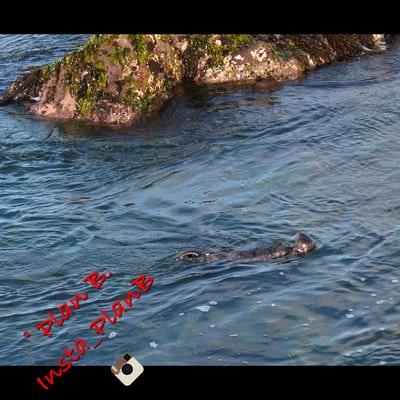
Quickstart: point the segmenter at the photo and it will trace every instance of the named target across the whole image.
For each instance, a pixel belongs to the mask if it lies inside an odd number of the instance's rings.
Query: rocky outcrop
[[[371,51],[382,51],[385,47],[385,35],[256,35],[237,34],[195,35],[135,34],[131,35],[93,35],[85,44],[55,63],[30,71],[12,84],[0,103],[23,102],[31,113],[45,118],[86,120],[95,123],[118,125],[131,124],[154,110],[173,94],[177,86],[188,81],[200,84],[253,81],[263,79],[280,81],[299,78],[304,72],[332,62],[360,56]]]

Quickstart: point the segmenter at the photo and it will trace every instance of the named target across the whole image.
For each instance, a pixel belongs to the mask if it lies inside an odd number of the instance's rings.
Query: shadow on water
[[[279,84],[266,81],[258,81],[254,83],[240,83],[204,85],[200,86],[192,84],[187,84],[181,88],[177,89],[172,97],[150,115],[130,126],[104,126],[81,121],[58,121],[57,126],[60,133],[68,135],[92,135],[107,136],[117,134],[130,134],[144,138],[170,134],[166,127],[170,129],[181,124],[181,120],[188,118],[188,113],[195,112],[199,109],[205,110],[208,108],[215,112],[231,109],[233,110],[245,105],[265,107],[272,106],[279,103],[278,99],[270,94],[279,89]],[[224,95],[228,96],[228,99],[224,99]]]

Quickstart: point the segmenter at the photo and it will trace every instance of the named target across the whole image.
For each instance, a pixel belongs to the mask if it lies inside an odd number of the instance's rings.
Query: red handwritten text
[[[58,361],[59,370],[50,369],[49,373],[43,377],[37,377],[36,382],[44,389],[49,391],[49,386],[55,383],[55,377],[60,377],[71,368],[72,364],[80,359],[91,347],[81,338],[75,341],[72,349],[68,350],[64,349],[64,356],[61,356]],[[103,327],[107,321],[114,325],[127,309],[121,302],[117,301],[112,304],[111,308],[113,312],[114,316],[110,318],[104,310],[100,310],[103,316],[95,320],[89,324],[90,328],[95,330],[99,334],[104,335]],[[61,326],[64,321],[74,312],[66,303],[59,307],[61,315],[61,321],[56,320],[53,315],[49,312],[52,317],[38,325],[36,329],[41,329],[46,336],[52,336],[50,331],[53,321]],[[142,274],[131,282],[131,286],[136,286],[145,293],[150,290],[154,281],[153,277],[146,277],[146,275]],[[128,308],[131,308],[133,304],[133,299],[139,299],[142,293],[139,291],[128,292],[126,298],[121,299]],[[101,288],[104,282],[104,279],[96,273],[91,273],[87,281],[94,285],[97,288]],[[76,294],[74,300],[69,301],[75,309],[79,308],[79,299],[86,300],[89,295],[83,298]],[[102,338],[99,342],[94,345],[93,349],[97,348],[103,340]]]
[[[58,309],[61,315],[61,319],[57,319],[51,311],[47,311],[50,318],[45,320],[38,324],[35,328],[37,330],[41,330],[43,334],[50,337],[52,336],[51,329],[54,323],[59,326],[63,325],[64,321],[69,319],[70,315],[74,314],[74,312],[68,304],[65,303],[58,307]],[[76,293],[74,297],[70,302],[70,303],[74,309],[79,309],[80,303],[79,305],[79,300],[88,300],[88,294],[86,293],[82,294]]]
[[[70,350],[65,349],[64,352],[65,356],[60,357],[58,361],[58,366],[60,367],[58,371],[51,369],[48,374],[44,376],[44,378],[48,384],[53,385],[54,383],[54,379],[53,375],[57,377],[61,377],[63,373],[68,371],[71,367],[73,362],[78,361],[82,355],[84,355],[86,350],[90,350],[90,346],[82,339],[77,339],[74,344],[74,347]],[[48,386],[43,382],[42,378],[39,377],[35,380],[46,390],[48,390]],[[69,358],[71,361],[64,362],[65,358]],[[75,351],[77,356],[73,357],[74,351]]]
[[[80,300],[84,301],[88,299],[89,295],[86,293],[82,294],[76,293],[73,299],[69,301],[70,305],[65,303],[58,307],[60,315],[58,320],[51,311],[48,311],[49,318],[39,323],[35,328],[36,330],[41,331],[45,336],[52,337],[51,329],[55,323],[58,326],[63,326],[64,321],[68,320],[75,310],[79,309],[80,304],[79,302]],[[85,277],[82,281],[89,283],[97,289],[101,288],[104,283],[106,278],[106,274],[99,274],[96,270]],[[113,275],[110,272],[109,276]],[[73,309],[69,306],[71,305]]]
[[[98,334],[102,335],[106,334],[103,329],[106,322],[113,324],[115,324],[120,317],[128,310],[120,301],[117,301],[112,304],[111,308],[114,316],[110,317],[104,310],[101,309],[100,312],[102,316],[96,319],[89,324],[89,328],[94,329]],[[149,291],[154,281],[153,277],[146,278],[146,275],[143,274],[131,282],[131,286],[135,286],[135,285],[145,292],[145,293]],[[142,296],[140,291],[135,291],[133,292],[128,292],[126,298],[121,299],[129,309],[133,306],[132,299],[138,299]]]
[[[88,275],[83,279],[83,281],[89,283],[97,289],[100,289],[103,285],[106,278],[106,274],[102,273],[104,274],[99,275],[98,272],[95,271]]]

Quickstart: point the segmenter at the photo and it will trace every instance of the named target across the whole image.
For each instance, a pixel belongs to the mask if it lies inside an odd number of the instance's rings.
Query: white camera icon
[[[123,357],[119,358],[111,368],[112,373],[125,385],[128,386],[132,384],[143,372],[144,368],[135,358],[128,353],[126,353]]]

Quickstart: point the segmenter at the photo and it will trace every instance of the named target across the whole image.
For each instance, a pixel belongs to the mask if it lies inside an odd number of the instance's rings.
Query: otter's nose
[[[308,250],[308,245],[306,243],[302,243],[304,244],[301,244],[300,248],[302,252],[307,252]]]

